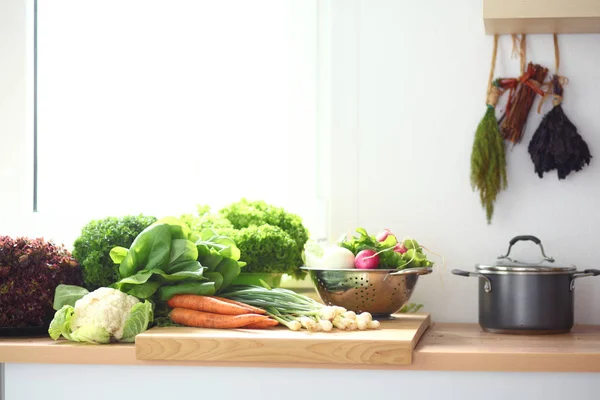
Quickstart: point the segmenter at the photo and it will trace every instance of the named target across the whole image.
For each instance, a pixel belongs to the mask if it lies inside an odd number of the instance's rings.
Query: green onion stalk
[[[283,288],[268,288],[251,285],[242,285],[229,288],[227,292],[219,294],[222,297],[264,309],[269,316],[288,328],[295,331],[305,328],[310,331],[330,331],[335,327],[339,329],[353,330],[376,329],[380,327],[380,323],[372,318],[370,313],[364,312],[359,315],[342,307],[334,306],[327,306],[308,297]]]

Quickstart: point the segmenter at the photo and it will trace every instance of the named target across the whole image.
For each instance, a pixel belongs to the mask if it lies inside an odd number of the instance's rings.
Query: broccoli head
[[[302,272],[298,268],[297,258],[298,248],[296,242],[291,238],[289,234],[279,227],[268,224],[261,225],[253,225],[239,229],[219,229],[218,232],[223,235],[227,236],[235,242],[241,253],[241,260],[248,264],[243,268],[243,272],[251,273],[253,272],[268,273],[286,273],[296,277],[302,276]]]
[[[112,217],[91,221],[82,228],[81,235],[74,241],[72,256],[81,264],[84,285],[88,290],[92,291],[100,287],[106,287],[119,280],[118,267],[111,259],[109,254],[112,247],[119,246],[129,248],[136,237],[147,227],[156,221],[156,217],[140,215],[136,216]]]

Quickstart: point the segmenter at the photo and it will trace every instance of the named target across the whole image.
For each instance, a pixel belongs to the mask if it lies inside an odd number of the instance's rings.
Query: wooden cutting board
[[[411,364],[413,350],[430,323],[430,314],[398,314],[394,319],[381,321],[381,330],[319,332],[293,331],[283,327],[266,330],[239,329],[225,330],[175,327],[165,328],[153,328],[137,336],[135,346],[137,359],[146,360],[210,361],[219,362],[286,363],[325,364],[400,365]]]

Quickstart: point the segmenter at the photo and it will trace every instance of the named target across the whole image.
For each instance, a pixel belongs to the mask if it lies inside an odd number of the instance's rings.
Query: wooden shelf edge
[[[600,33],[600,17],[576,17],[572,18],[488,18],[484,20],[485,33],[489,35],[496,34],[517,34],[521,33],[530,34],[589,34]]]
[[[199,361],[137,360],[134,344],[104,345],[94,345],[74,344],[62,341],[56,342],[46,338],[22,339],[0,339],[0,363],[81,364],[161,366],[259,367],[264,368],[364,369],[387,370],[526,372],[600,372],[600,326],[577,326],[570,335],[529,336],[498,335],[483,333],[476,324],[456,324],[434,323],[425,332],[412,354],[412,364],[406,365],[334,364],[321,363],[247,362],[205,362]]]
[[[593,357],[587,354],[574,355],[570,357],[558,357],[547,354],[541,354],[533,356],[525,356],[517,354],[488,354],[448,353],[444,354],[436,353],[415,353],[412,364],[410,369],[415,370],[473,372],[548,372],[581,373],[600,372],[600,354]]]
[[[579,34],[600,33],[600,3],[596,0],[483,0],[483,17],[486,34],[511,34],[515,33],[536,34]]]

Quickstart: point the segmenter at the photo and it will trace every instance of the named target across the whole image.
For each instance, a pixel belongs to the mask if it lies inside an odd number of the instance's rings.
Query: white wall
[[[353,107],[337,125],[353,121],[349,129],[334,130],[338,141],[359,150],[346,154],[333,154],[339,165],[353,179],[344,186],[357,197],[349,199],[352,205],[334,216],[334,221],[346,221],[334,227],[340,233],[358,225],[373,231],[388,227],[401,236],[410,235],[427,247],[445,256],[446,270],[438,264],[436,272],[421,279],[412,300],[423,303],[436,321],[475,321],[477,317],[477,280],[450,275],[452,268],[473,269],[476,263],[489,262],[505,251],[510,238],[519,234],[532,234],[541,238],[549,255],[584,268],[597,268],[600,215],[597,204],[600,193],[600,135],[600,102],[596,99],[600,86],[600,35],[565,35],[559,37],[561,48],[561,72],[571,80],[565,91],[564,110],[576,125],[595,156],[590,166],[560,182],[553,173],[541,180],[535,175],[527,150],[527,145],[541,117],[532,113],[523,142],[508,153],[508,190],[500,195],[492,226],[487,225],[476,194],[469,188],[470,154],[475,129],[485,110],[485,94],[492,50],[492,37],[484,34],[480,0],[439,0],[417,1],[380,0],[334,1],[334,13],[352,26],[335,46],[347,46],[351,55],[344,59],[348,71],[355,71],[344,83],[344,90],[333,94],[333,102],[353,103]],[[576,281],[576,323],[600,323],[600,277]],[[528,57],[554,69],[552,35],[528,37]],[[518,76],[518,59],[510,59],[510,37],[501,37],[496,76]],[[532,243],[517,247],[521,254],[538,254]],[[349,9],[353,15],[345,17]]]

